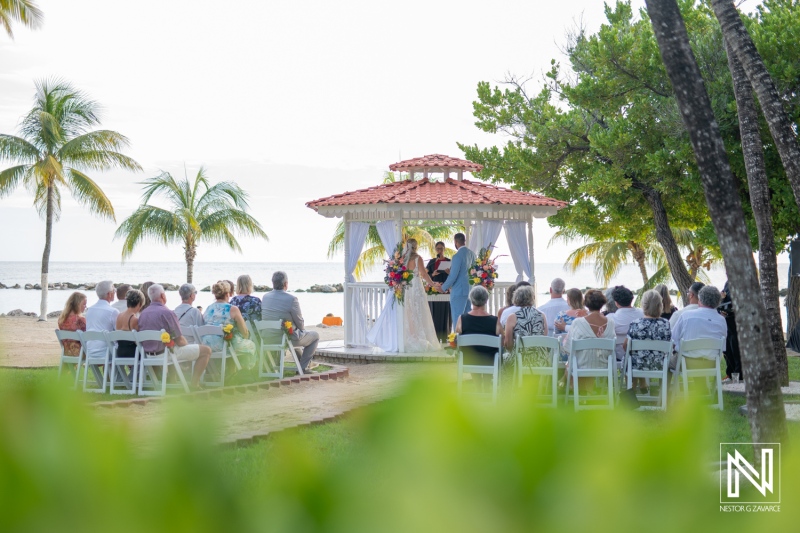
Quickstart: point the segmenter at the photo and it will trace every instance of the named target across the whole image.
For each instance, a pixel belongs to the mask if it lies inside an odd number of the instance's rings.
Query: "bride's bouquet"
[[[498,276],[495,260],[490,257],[490,253],[493,246],[482,248],[479,253],[469,272],[469,283],[471,286],[478,285],[483,285],[489,291],[493,290],[495,280]]]
[[[386,261],[385,276],[384,281],[394,292],[396,300],[402,305],[404,302],[404,296],[406,288],[409,287],[414,275],[407,267],[403,253],[403,244],[399,242],[390,260]]]

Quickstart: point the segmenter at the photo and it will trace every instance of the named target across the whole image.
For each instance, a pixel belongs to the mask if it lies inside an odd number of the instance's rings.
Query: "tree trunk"
[[[736,182],[731,171],[723,142],[701,74],[691,48],[685,26],[676,0],[646,0],[647,8],[665,67],[671,81],[684,124],[689,134],[702,180],[705,196],[724,259],[728,278],[733,288],[732,295],[742,355],[743,372],[747,376],[746,385],[749,424],[758,457],[759,443],[784,442],[787,434],[785,414],[775,358],[770,339],[765,307],[761,295],[754,259],[749,246],[741,246],[749,241],[745,220]]]
[[[656,230],[656,237],[663,249],[673,279],[682,298],[683,306],[688,305],[688,291],[693,281],[688,272],[669,224],[667,213],[662,201],[660,191],[644,186],[643,193],[650,205],[653,212]]]
[[[776,250],[772,222],[772,213],[770,201],[770,192],[766,170],[762,142],[758,122],[758,115],[751,85],[740,63],[726,39],[725,43],[729,66],[732,76],[738,115],[742,147],[752,207],[759,239],[759,270],[762,296],[764,301],[771,340],[777,363],[778,375],[783,386],[788,386],[788,363],[785,343],[781,321]]]
[[[732,0],[712,0],[712,6],[721,26],[724,38],[740,62],[755,91],[793,191],[796,202],[800,208],[800,151],[791,120],[783,107],[779,94]]]
[[[638,266],[643,280],[643,288],[647,285],[649,278],[646,268],[646,255],[644,249],[637,243],[633,241],[628,241],[628,245],[630,249],[634,259]]]
[[[790,275],[787,296],[785,302],[787,309],[787,340],[800,320],[800,276],[794,275]]]
[[[185,259],[187,267],[187,283],[193,283],[193,266],[196,255],[196,246],[192,244],[187,243],[184,248],[185,250]]]
[[[40,312],[39,321],[47,321],[47,307],[49,278],[49,261],[51,249],[54,205],[54,185],[50,184],[47,189],[46,212],[46,236],[41,268],[41,293]]]

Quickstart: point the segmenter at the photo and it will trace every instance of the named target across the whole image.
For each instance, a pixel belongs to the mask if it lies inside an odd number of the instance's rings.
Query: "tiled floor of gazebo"
[[[446,355],[444,351],[430,354],[416,353],[391,353],[385,352],[378,348],[362,347],[346,347],[343,340],[320,342],[315,353],[315,359],[332,362],[359,362],[363,363],[386,362],[398,363],[407,362],[421,362],[454,363],[457,359],[452,355]]]

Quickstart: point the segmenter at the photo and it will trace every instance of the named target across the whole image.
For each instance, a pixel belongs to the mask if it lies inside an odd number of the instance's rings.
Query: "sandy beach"
[[[56,318],[44,322],[32,317],[15,317],[1,316],[0,321],[0,366],[7,367],[20,367],[29,368],[58,366],[59,362],[60,351],[54,331],[57,327]],[[344,333],[343,328],[339,327],[322,328],[313,327],[309,328],[319,333],[321,341],[342,340]]]

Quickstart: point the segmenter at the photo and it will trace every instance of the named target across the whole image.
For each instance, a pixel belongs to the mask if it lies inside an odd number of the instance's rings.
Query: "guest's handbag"
[[[632,410],[636,410],[640,407],[640,403],[637,397],[635,389],[629,388],[621,391],[619,397],[619,401],[620,405],[624,407]]]

